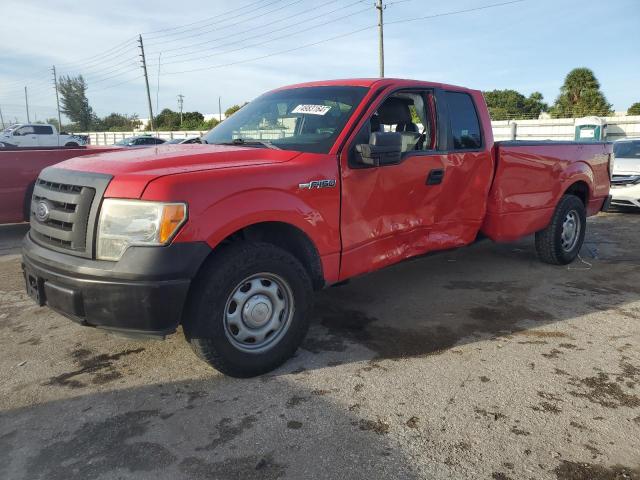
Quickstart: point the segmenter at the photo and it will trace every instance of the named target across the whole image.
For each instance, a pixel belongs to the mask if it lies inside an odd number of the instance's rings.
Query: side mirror
[[[15,132],[14,130],[13,136],[20,136],[22,135],[17,129]]]
[[[361,163],[370,166],[380,166],[397,164],[400,162],[402,150],[402,135],[396,132],[373,132],[370,137],[369,144],[362,144],[356,145],[356,151],[359,155]]]

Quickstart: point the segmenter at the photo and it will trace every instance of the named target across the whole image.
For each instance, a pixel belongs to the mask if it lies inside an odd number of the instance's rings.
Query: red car
[[[607,143],[537,142],[494,142],[488,113],[481,92],[443,84],[394,79],[361,79],[308,83],[275,90],[257,98],[203,137],[204,145],[174,145],[118,152],[71,160],[44,170],[36,183],[32,205],[31,230],[24,240],[23,260],[28,292],[33,298],[80,323],[126,333],[165,336],[182,324],[186,337],[198,355],[229,376],[253,376],[275,368],[291,357],[307,332],[313,291],[427,252],[469,245],[482,235],[503,242],[533,234],[540,259],[551,264],[566,264],[576,259],[584,238],[587,218],[608,206],[612,147]]]

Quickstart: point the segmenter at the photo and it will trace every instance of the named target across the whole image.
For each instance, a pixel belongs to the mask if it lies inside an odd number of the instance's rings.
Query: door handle
[[[432,169],[429,173],[427,178],[426,181],[426,185],[437,185],[442,183],[444,176],[444,169]]]

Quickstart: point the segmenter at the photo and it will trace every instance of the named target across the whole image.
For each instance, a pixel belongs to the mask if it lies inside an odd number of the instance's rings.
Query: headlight
[[[102,206],[98,225],[97,244],[97,258],[101,260],[109,260],[116,261],[120,259],[128,247],[133,245],[150,246],[166,245],[173,237],[186,220],[187,216],[187,206],[183,203],[168,203],[134,200],[104,199]]]

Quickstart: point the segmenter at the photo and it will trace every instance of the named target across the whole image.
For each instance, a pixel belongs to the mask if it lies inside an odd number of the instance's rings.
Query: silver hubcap
[[[562,247],[565,252],[571,252],[575,247],[581,234],[581,223],[580,218],[577,212],[571,209],[566,215],[562,225],[561,241]]]
[[[225,332],[227,337],[234,346],[240,350],[253,353],[261,353],[271,348],[282,339],[290,325],[294,310],[294,302],[291,290],[286,281],[277,275],[269,273],[261,273],[251,276],[239,283],[232,292],[226,303],[224,317]]]

